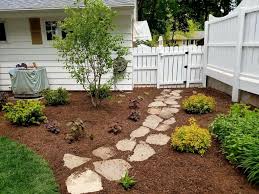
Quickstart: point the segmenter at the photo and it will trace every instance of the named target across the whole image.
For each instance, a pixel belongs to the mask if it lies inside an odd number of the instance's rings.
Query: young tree
[[[79,0],[76,7],[71,7],[66,9],[65,12],[67,16],[64,21],[59,24],[66,35],[67,36],[63,39],[57,36],[55,41],[54,46],[58,51],[61,57],[65,62],[65,67],[70,73],[73,78],[87,91],[89,91],[93,105],[97,108],[100,104],[103,96],[102,92],[111,86],[112,81],[114,77],[113,76],[103,84],[103,76],[108,73],[112,73],[113,68],[116,60],[123,58],[127,54],[128,49],[122,46],[123,40],[122,36],[111,34],[115,29],[113,22],[113,18],[115,17],[116,13],[109,7],[104,4],[103,0]]]

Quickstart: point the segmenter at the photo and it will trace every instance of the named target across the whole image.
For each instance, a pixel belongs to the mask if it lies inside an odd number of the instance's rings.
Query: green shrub
[[[201,128],[196,122],[195,118],[191,118],[189,122],[190,122],[190,126],[186,125],[178,128],[172,133],[171,143],[172,141],[172,147],[177,150],[183,152],[199,153],[200,155],[204,155],[206,151],[211,145],[211,135],[208,129]]]
[[[136,183],[136,182],[133,177],[130,177],[127,171],[124,176],[124,177],[121,178],[120,183],[126,191],[127,190],[128,190],[132,188]]]
[[[3,109],[5,113],[5,118],[14,124],[21,126],[38,125],[46,120],[46,116],[45,118],[43,111],[44,107],[39,101],[31,101],[27,100],[27,101],[20,100],[16,102],[16,104],[11,103],[7,103],[3,108]]]
[[[104,84],[100,86],[100,90],[97,90],[95,86],[94,85],[90,85],[90,92],[93,97],[96,97],[101,100],[106,99],[111,97],[111,86],[108,84]],[[97,91],[99,91],[99,94],[97,94]]]
[[[207,96],[203,94],[196,94],[198,95],[193,95],[184,100],[182,104],[183,105],[183,109],[188,113],[193,114],[204,114],[209,113],[213,111],[214,111],[216,104],[215,99],[211,97]]]
[[[224,153],[229,161],[234,164],[244,169],[248,176],[248,180],[254,183],[259,184],[259,118],[259,109],[251,110],[250,111],[250,107],[245,105],[240,104],[236,104],[231,107],[229,114],[225,115],[221,115],[217,117],[210,127],[213,133],[215,134],[222,144],[222,148]]]
[[[69,95],[68,91],[65,90],[67,89],[59,88],[56,90],[52,90],[48,89],[42,92],[43,96],[46,101],[46,104],[49,105],[53,106],[64,105],[69,103]]]

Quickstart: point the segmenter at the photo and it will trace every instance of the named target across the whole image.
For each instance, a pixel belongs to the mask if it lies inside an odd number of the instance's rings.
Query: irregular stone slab
[[[128,160],[131,162],[138,161],[142,161],[146,160],[155,154],[155,150],[150,146],[144,142],[142,142],[135,147],[133,155],[130,156]]]
[[[176,121],[174,117],[171,118],[163,122],[164,124],[169,125],[173,125]]]
[[[161,93],[161,95],[165,95],[170,94],[171,90],[169,89],[164,89]]]
[[[154,101],[156,102],[152,102],[151,105],[150,103],[148,107],[150,108],[155,107],[164,107],[167,105],[161,101]]]
[[[178,104],[179,105],[172,105],[169,107],[176,108],[180,108],[182,106]]]
[[[133,131],[130,135],[131,138],[137,138],[142,137],[146,135],[150,132],[150,129],[146,127],[142,126],[141,127]]]
[[[170,125],[165,124],[161,124],[154,130],[159,131],[168,131],[166,130],[170,129]]]
[[[80,174],[73,173],[75,174],[70,175],[66,181],[66,185],[67,187],[68,193],[75,194],[79,194],[86,193],[95,192],[103,190],[101,179],[101,177],[96,173],[92,171],[87,169],[86,171]]]
[[[98,157],[104,160],[106,160],[116,155],[115,149],[112,147],[102,147],[98,148],[92,152],[94,156]]]
[[[174,92],[179,93],[179,94],[183,92],[183,90],[174,90]]]
[[[95,171],[102,175],[103,176],[107,179],[111,181],[116,181],[120,180],[131,167],[131,165],[127,162],[121,159],[113,159],[115,160],[110,160],[95,162],[93,163],[95,168]]]
[[[72,169],[82,165],[83,164],[91,160],[90,158],[79,157],[71,154],[65,154],[63,158],[64,164],[64,166],[70,169]]]
[[[171,119],[169,118],[173,117],[173,115],[179,112],[179,109],[175,108],[169,108],[165,107],[165,109],[164,107],[159,115],[159,117],[163,118],[164,119]]]
[[[150,114],[155,115],[159,115],[161,113],[162,109],[160,108],[150,108],[150,110],[149,108],[147,112]]]
[[[177,100],[183,98],[180,96],[171,96],[167,99]]]
[[[181,95],[177,92],[173,91],[169,94],[175,96],[179,96]]]
[[[149,128],[154,129],[164,120],[159,117],[155,115],[151,115],[149,116],[148,116],[143,124],[144,127],[148,127]]]
[[[134,148],[136,144],[136,141],[127,139],[125,139],[120,141],[116,144],[116,148],[121,151],[132,151]]]
[[[170,139],[170,137],[166,135],[162,134],[152,134],[148,136],[146,140],[147,143],[155,145],[166,145]]]
[[[171,105],[178,105],[178,102],[173,99],[167,99],[165,102],[166,104]]]

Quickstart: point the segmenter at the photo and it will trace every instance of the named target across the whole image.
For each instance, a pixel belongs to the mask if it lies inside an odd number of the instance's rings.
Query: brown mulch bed
[[[136,89],[131,93],[123,93],[125,97],[121,96],[120,93],[114,93],[112,99],[104,102],[102,106],[97,110],[92,107],[90,100],[85,93],[77,92],[71,93],[71,102],[68,106],[51,107],[47,107],[45,111],[46,115],[50,121],[57,120],[60,124],[62,132],[58,135],[51,134],[45,129],[44,125],[27,128],[13,126],[8,122],[3,119],[3,113],[0,113],[0,135],[8,137],[26,145],[44,157],[49,163],[53,170],[62,194],[67,194],[65,183],[68,176],[73,172],[83,170],[86,168],[93,168],[92,162],[100,159],[93,157],[91,151],[101,146],[113,146],[120,140],[128,137],[131,132],[139,127],[147,115],[147,107],[160,92],[160,90],[149,88]],[[137,184],[132,190],[127,192],[137,194],[143,193],[147,194],[174,193],[259,193],[258,188],[250,185],[243,174],[226,160],[220,151],[220,145],[215,139],[212,146],[204,157],[197,155],[173,151],[169,146],[152,146],[156,150],[157,154],[145,162],[132,163],[133,169],[129,172],[138,180]],[[215,97],[217,101],[217,111],[208,115],[194,116],[202,127],[208,127],[217,114],[228,112],[231,101],[230,97],[224,94],[214,90],[202,89],[195,89],[195,90]],[[65,137],[68,132],[66,125],[67,122],[74,120],[79,117],[85,121],[87,126],[87,134],[94,136],[93,141],[88,137],[83,138],[78,142],[71,144],[66,143]],[[71,171],[63,166],[63,155],[69,153],[79,156],[93,158],[91,162]],[[137,97],[141,96],[145,99],[140,103],[141,120],[138,122],[132,122],[127,119],[130,112],[128,105],[129,100]],[[125,192],[119,184],[107,181],[103,178],[103,184],[104,190],[98,193],[120,194]],[[188,123],[188,118],[192,117],[181,110],[176,116],[177,123],[166,133],[170,135],[176,126],[180,126]],[[109,127],[116,122],[119,122],[123,128],[122,132],[116,136],[112,134],[108,133]],[[115,158],[120,158],[127,159],[129,152],[121,153],[119,151]],[[184,89],[183,96],[191,96],[193,89]]]

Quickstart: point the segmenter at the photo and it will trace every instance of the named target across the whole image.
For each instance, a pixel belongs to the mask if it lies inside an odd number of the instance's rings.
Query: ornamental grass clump
[[[43,113],[44,105],[41,104],[41,102],[32,100],[20,100],[16,102],[16,104],[11,103],[7,103],[3,108],[3,110],[5,113],[4,117],[12,123],[21,126],[23,126],[38,125],[45,121],[47,118]]]
[[[221,115],[216,118],[210,127],[212,132],[214,133],[221,143],[223,152],[231,163],[236,165],[244,170],[247,175],[249,181],[258,185],[259,183],[259,118],[259,109],[251,110],[251,107],[244,105],[240,104],[236,104],[231,107],[229,114],[225,115]]]
[[[182,104],[183,108],[187,113],[192,114],[204,114],[212,112],[215,110],[216,102],[214,98],[207,96],[203,94],[200,93],[196,95],[193,95],[185,99]]]
[[[172,147],[177,150],[183,152],[199,153],[200,155],[204,155],[207,150],[211,145],[211,135],[208,129],[202,128],[197,124],[195,119],[191,118],[189,121],[190,125],[185,125],[176,129],[173,133],[171,139]]]

